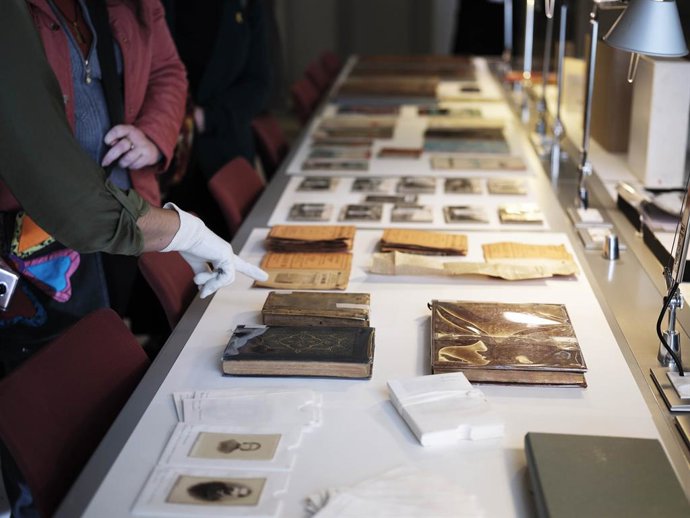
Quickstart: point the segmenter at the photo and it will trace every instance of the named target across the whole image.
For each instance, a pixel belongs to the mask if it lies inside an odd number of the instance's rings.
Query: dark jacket
[[[193,102],[205,110],[206,132],[195,135],[194,145],[198,163],[205,175],[209,178],[231,159],[242,156],[253,163],[254,157],[254,145],[250,121],[264,109],[270,87],[270,71],[263,10],[259,0],[223,0],[220,19],[213,49],[198,85],[190,90]],[[174,39],[181,44],[176,33],[176,4],[182,0],[165,0],[166,16]],[[199,27],[199,31],[203,31],[205,27]]]

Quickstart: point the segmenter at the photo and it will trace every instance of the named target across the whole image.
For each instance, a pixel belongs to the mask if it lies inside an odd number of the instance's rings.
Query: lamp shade
[[[653,56],[672,57],[679,57],[688,54],[688,49],[686,45],[675,0],[631,0],[628,7],[621,15],[603,39],[608,45],[625,51]]]

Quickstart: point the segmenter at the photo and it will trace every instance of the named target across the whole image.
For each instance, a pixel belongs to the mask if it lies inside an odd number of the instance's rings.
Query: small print
[[[523,179],[509,178],[491,178],[487,180],[487,187],[490,194],[505,195],[523,195],[527,194],[527,184]]]
[[[332,209],[331,205],[320,203],[299,203],[292,206],[289,212],[288,219],[294,221],[326,221],[330,219]]]
[[[482,180],[475,178],[449,178],[445,180],[444,191],[449,194],[482,194]]]
[[[397,192],[403,193],[434,194],[436,189],[436,179],[432,177],[402,177],[398,183]]]
[[[415,194],[371,194],[364,197],[364,203],[400,203],[413,204],[417,202],[418,196]]]
[[[361,192],[384,193],[389,191],[389,180],[379,177],[369,177],[367,178],[356,178],[353,183],[351,188],[352,192]]]
[[[273,458],[281,438],[281,434],[241,434],[206,432],[199,432],[188,457],[208,459],[248,460],[269,461]]]
[[[167,502],[177,504],[187,504],[217,506],[253,506],[257,505],[266,482],[266,478],[234,478],[212,477],[201,477],[185,475],[180,475],[176,481],[166,500]]]
[[[367,171],[369,168],[369,160],[336,160],[314,159],[308,159],[303,162],[302,167],[303,170],[327,170],[350,171]]]
[[[361,221],[365,222],[380,221],[382,216],[382,204],[349,204],[342,208],[340,219],[342,221]]]
[[[444,207],[444,215],[447,223],[488,223],[488,218],[486,213],[482,207],[467,205],[459,205],[455,206],[448,206]]]
[[[303,179],[297,189],[298,191],[321,192],[334,190],[338,182],[338,178],[311,176]]]
[[[429,223],[433,222],[433,210],[431,206],[411,204],[398,204],[393,207],[391,214],[391,222],[408,223]]]

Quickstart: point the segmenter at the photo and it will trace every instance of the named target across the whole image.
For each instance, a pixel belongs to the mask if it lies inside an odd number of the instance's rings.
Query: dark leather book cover
[[[431,364],[433,373],[461,371],[472,381],[491,383],[516,383],[585,386],[584,375],[586,365],[565,306],[560,304],[549,304],[449,301],[434,300],[431,304],[432,315],[431,332]]]
[[[265,325],[282,326],[346,326],[369,327],[370,297],[369,293],[343,293],[298,291],[282,292],[271,291],[268,295],[262,309],[263,321]]]
[[[247,326],[241,325],[235,329],[222,356],[223,372],[227,374],[262,376],[306,376],[360,378],[371,378],[372,372],[374,349],[374,329],[370,327]]]
[[[538,516],[542,518],[571,518],[592,517],[621,518],[652,517],[677,518],[690,516],[690,505],[660,443],[654,439],[543,433],[528,432],[525,437],[525,452],[530,481]]]

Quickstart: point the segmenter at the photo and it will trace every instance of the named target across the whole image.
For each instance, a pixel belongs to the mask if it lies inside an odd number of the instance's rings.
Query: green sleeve
[[[62,243],[80,252],[102,251],[136,256],[143,249],[143,236],[136,223],[137,219],[148,211],[149,205],[132,189],[127,194],[105,180],[105,172],[83,152],[73,136],[66,119],[59,86],[44,56],[43,49],[29,15],[25,0],[2,0],[3,5],[0,20],[0,62],[3,68],[0,89],[0,178],[35,222]]]

